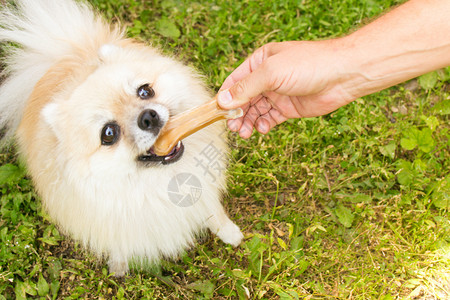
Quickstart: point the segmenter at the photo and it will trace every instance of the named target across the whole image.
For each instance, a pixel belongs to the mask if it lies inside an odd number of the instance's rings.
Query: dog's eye
[[[118,141],[120,134],[120,128],[117,124],[113,123],[109,123],[104,126],[101,132],[101,144],[109,146],[114,144]]]
[[[152,87],[148,84],[146,84],[141,86],[137,89],[137,94],[141,99],[146,100],[155,96],[155,92]]]

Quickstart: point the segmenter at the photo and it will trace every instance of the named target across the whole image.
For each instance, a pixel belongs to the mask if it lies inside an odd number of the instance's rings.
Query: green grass
[[[0,299],[51,298],[180,299],[410,299],[450,299],[450,175],[450,125],[450,69],[446,69],[361,99],[325,117],[287,121],[265,136],[255,134],[247,141],[230,134],[233,147],[228,189],[223,205],[246,235],[244,243],[236,250],[212,236],[207,237],[176,261],[167,261],[149,271],[135,270],[123,280],[108,276],[105,262],[99,262],[67,238],[61,236],[40,210],[38,198],[11,149],[4,150],[0,157],[2,165],[0,169]],[[280,1],[170,1],[91,0],[108,17],[129,26],[129,34],[158,46],[200,70],[212,89],[217,89],[229,73],[252,51],[266,42],[299,39],[314,40],[339,36],[351,31],[399,2],[386,0],[358,1],[354,0]]]

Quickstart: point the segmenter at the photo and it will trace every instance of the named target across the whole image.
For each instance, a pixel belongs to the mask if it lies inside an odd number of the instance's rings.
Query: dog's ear
[[[118,46],[111,44],[105,44],[101,46],[98,51],[98,54],[100,61],[104,62],[108,60],[108,58],[112,57],[116,55],[120,52],[121,48]]]
[[[53,102],[48,104],[42,109],[41,113],[45,121],[49,126],[52,130],[58,139],[60,136],[59,129],[57,125],[57,120],[60,115],[60,109],[58,104]]]

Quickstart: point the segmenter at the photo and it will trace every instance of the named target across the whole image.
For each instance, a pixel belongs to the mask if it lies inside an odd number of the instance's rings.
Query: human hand
[[[219,104],[222,108],[227,109],[242,107],[244,111],[244,117],[227,121],[231,131],[238,131],[241,137],[246,138],[250,137],[254,128],[261,133],[265,134],[275,126],[290,118],[314,117],[329,113],[357,98],[345,91],[341,83],[342,67],[345,63],[345,54],[340,46],[339,39],[313,42],[298,41],[275,43],[270,43],[258,49],[236,69],[229,76],[222,85],[218,98]]]
[[[359,97],[373,93],[418,76],[450,65],[450,24],[448,20],[450,1],[432,0],[411,0],[349,35],[338,39],[309,42],[305,41],[274,43],[270,43],[258,49],[226,79],[218,96],[219,105],[224,109],[243,107],[245,115],[228,123],[231,130],[236,131],[244,138],[250,137],[254,128],[264,134],[272,128],[290,118],[313,117],[329,113]]]

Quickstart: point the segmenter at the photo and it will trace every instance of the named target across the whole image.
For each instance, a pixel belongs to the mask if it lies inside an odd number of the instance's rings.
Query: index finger
[[[264,46],[258,49],[231,73],[225,80],[220,89],[221,90],[227,89],[234,85],[237,82],[244,78],[260,66],[266,57],[267,55],[267,51],[263,50],[268,47],[265,47]]]
[[[240,65],[227,77],[219,90],[222,90],[227,89],[234,85],[235,83],[248,75],[251,71],[249,67],[250,66],[249,62],[250,58],[248,58]]]

